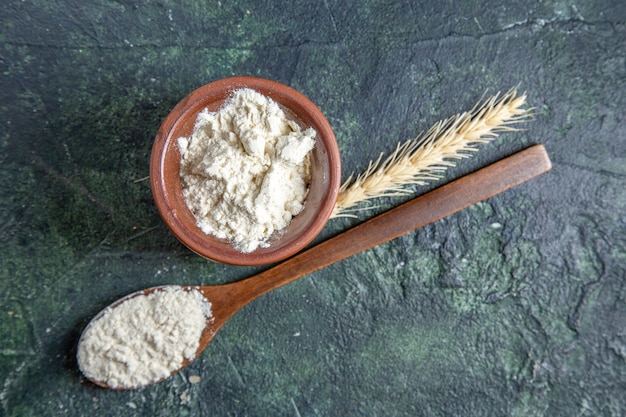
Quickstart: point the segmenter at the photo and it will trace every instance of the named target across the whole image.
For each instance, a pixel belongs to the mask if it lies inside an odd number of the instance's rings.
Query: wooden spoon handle
[[[239,295],[237,304],[241,306],[261,295],[319,269],[386,242],[450,215],[531,179],[550,170],[551,162],[543,145],[535,145],[477,171],[460,178],[377,216],[307,250],[256,276],[234,284],[229,284]]]

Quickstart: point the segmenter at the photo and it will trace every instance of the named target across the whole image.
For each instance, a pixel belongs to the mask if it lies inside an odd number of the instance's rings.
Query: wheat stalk
[[[475,145],[489,142],[497,137],[499,133],[518,130],[510,125],[531,118],[530,110],[523,107],[526,99],[526,94],[517,97],[517,90],[513,89],[501,96],[498,94],[478,104],[471,110],[438,122],[424,134],[420,134],[417,138],[398,144],[395,150],[390,156],[383,160],[383,152],[375,161],[371,161],[366,170],[354,179],[352,174],[341,186],[336,204],[331,217],[353,217],[358,205],[379,197],[405,195],[409,193],[408,185],[423,185],[430,181],[440,179],[446,169],[455,165],[453,161],[469,157],[471,153],[477,151]]]

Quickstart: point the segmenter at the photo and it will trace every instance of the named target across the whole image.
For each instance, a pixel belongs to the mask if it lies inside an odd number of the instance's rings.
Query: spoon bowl
[[[312,272],[410,232],[498,194],[550,170],[551,163],[543,145],[536,145],[449,183],[422,196],[405,203],[319,244],[255,276],[238,282],[215,286],[162,286],[136,292],[119,300],[105,310],[110,310],[133,298],[168,289],[198,290],[211,305],[211,313],[201,334],[194,358],[203,351],[221,327],[239,310],[247,304],[262,295]],[[111,386],[105,381],[87,377],[93,382],[103,387],[119,389]],[[185,359],[180,366],[172,371],[171,375],[188,365],[193,360]],[[165,378],[157,378],[146,385],[121,387],[121,389],[134,389],[157,382]],[[78,346],[84,342],[84,331]],[[102,312],[91,321],[102,317]]]

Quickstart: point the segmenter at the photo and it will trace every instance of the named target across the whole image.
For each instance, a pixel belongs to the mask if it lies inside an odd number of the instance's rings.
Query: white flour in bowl
[[[192,136],[178,138],[178,145],[181,155],[181,184],[187,204],[204,233],[229,240],[237,250],[247,253],[269,245],[268,240],[272,234],[285,228],[293,217],[303,209],[310,181],[310,151],[314,148],[316,132],[311,128],[302,130],[296,122],[288,118],[278,104],[269,98],[251,89],[237,89],[223,107],[216,112],[203,111],[198,115]]]

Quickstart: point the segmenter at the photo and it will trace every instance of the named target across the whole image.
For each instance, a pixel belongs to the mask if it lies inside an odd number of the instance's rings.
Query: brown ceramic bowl
[[[277,82],[253,77],[232,77],[207,84],[192,92],[179,103],[164,120],[156,136],[151,155],[150,170],[151,188],[159,213],[173,234],[192,251],[210,260],[235,265],[259,265],[277,262],[290,257],[304,248],[318,235],[330,217],[336,201],[341,180],[340,157],[337,142],[330,125],[319,109],[305,96],[293,89]],[[198,226],[183,197],[180,178],[180,155],[176,139],[191,135],[198,113],[202,110],[217,111],[230,96],[235,89],[251,88],[277,102],[296,121],[304,127],[313,127],[317,133],[315,146],[312,152],[312,177],[309,191],[302,212],[294,217],[286,229],[271,238],[269,247],[257,249],[250,253],[240,253],[227,241],[204,233]]]

